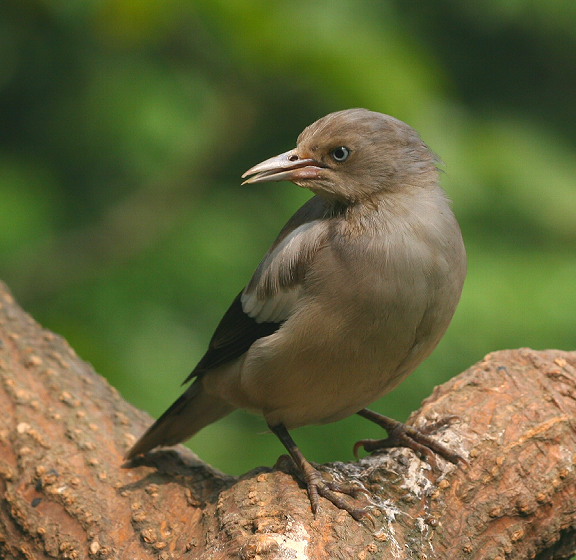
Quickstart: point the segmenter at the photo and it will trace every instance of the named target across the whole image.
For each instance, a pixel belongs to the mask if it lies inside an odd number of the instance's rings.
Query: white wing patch
[[[264,258],[241,297],[242,306],[245,313],[259,323],[264,322],[281,322],[287,319],[295,308],[303,290],[302,282],[314,254],[323,241],[326,228],[325,221],[315,220],[306,223],[296,228],[277,244]]]
[[[301,291],[301,286],[288,290],[280,290],[274,296],[263,299],[259,299],[256,295],[256,293],[248,294],[244,292],[241,299],[244,312],[259,323],[266,322],[283,322],[288,318],[295,306]]]

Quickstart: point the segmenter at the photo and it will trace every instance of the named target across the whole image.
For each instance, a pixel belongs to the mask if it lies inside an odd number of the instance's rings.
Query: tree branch
[[[120,395],[75,354],[63,339],[41,328],[16,305],[6,288],[0,284],[0,543],[1,558],[189,559],[374,559],[568,559],[576,549],[576,433],[576,352],[519,350],[496,352],[434,391],[409,421],[417,427],[432,427],[438,440],[466,457],[469,464],[457,467],[438,458],[436,466],[424,463],[410,451],[398,449],[365,458],[357,463],[338,463],[321,467],[327,477],[354,482],[370,491],[359,495],[359,501],[371,500],[372,520],[361,524],[323,499],[317,519],[312,516],[306,493],[289,473],[289,463],[281,460],[278,469],[256,469],[237,480],[216,471],[184,447],[152,453],[141,466],[132,469],[122,468],[124,452],[152,420],[121,399]]]

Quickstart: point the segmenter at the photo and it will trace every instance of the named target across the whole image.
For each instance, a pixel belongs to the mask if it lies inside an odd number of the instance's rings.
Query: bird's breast
[[[246,407],[261,411],[272,422],[282,422],[288,427],[330,421],[344,417],[366,406],[393,388],[433,350],[449,324],[459,298],[463,280],[465,258],[462,243],[446,242],[453,233],[460,240],[458,227],[449,210],[441,227],[434,223],[427,227],[406,227],[406,218],[400,227],[372,227],[356,235],[335,235],[318,250],[307,272],[300,297],[291,315],[277,332],[255,343],[247,353],[242,372],[242,391],[250,402]]]

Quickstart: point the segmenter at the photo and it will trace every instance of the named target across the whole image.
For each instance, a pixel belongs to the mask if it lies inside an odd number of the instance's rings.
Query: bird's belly
[[[311,307],[307,306],[308,318],[301,317],[291,325],[256,343],[247,354],[241,373],[241,394],[247,395],[244,407],[263,414],[270,424],[282,423],[289,428],[309,424],[335,421],[355,413],[388,392],[413,370],[428,352],[421,344],[411,360],[415,345],[415,332],[422,312],[412,315],[407,307],[401,315],[387,309],[385,313],[372,309],[369,313],[363,310],[362,319],[327,316],[319,323],[310,313]],[[305,328],[307,318],[311,322],[310,329]]]
[[[263,399],[258,399],[257,391],[251,394],[255,396],[253,410],[264,415],[268,423],[273,425],[283,423],[288,429],[310,424],[320,424],[340,420],[357,412],[390,390],[396,383],[377,372],[358,371],[358,364],[341,360],[337,368],[326,364],[301,368],[295,376],[293,371],[288,377],[275,381],[272,387],[267,389]]]

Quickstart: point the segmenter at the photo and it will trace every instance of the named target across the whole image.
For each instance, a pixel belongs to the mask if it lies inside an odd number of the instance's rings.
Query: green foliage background
[[[4,3],[0,20],[0,272],[25,308],[47,327],[64,335],[72,346],[132,402],[158,416],[180,392],[179,385],[201,355],[221,314],[252,272],[278,229],[309,195],[288,183],[240,187],[240,173],[263,159],[291,148],[301,128],[328,112],[357,105],[392,114],[412,124],[445,162],[443,183],[453,200],[469,250],[470,270],[461,304],[447,336],[433,356],[404,384],[374,407],[403,420],[434,387],[496,349],[524,346],[575,349],[576,279],[576,127],[576,3],[566,0],[487,0],[479,3],[444,0],[433,2],[326,0],[322,1],[154,0],[15,0]],[[220,469],[237,474],[261,464],[272,464],[283,449],[258,418],[239,412],[204,430],[190,442],[193,449]],[[378,436],[378,429],[358,417],[332,425],[300,429],[293,434],[307,455],[315,461],[349,460],[355,439]]]

